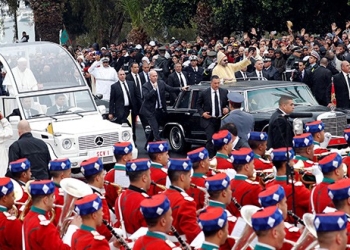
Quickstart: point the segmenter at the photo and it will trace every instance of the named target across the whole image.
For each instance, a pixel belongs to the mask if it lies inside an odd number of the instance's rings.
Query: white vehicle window
[[[306,86],[289,86],[285,87],[280,87],[263,89],[248,91],[248,106],[250,112],[259,111],[263,111],[272,110],[278,108],[278,102],[281,96],[286,95],[292,97],[295,105],[306,105],[304,106],[318,105],[317,101],[314,98],[309,90]]]

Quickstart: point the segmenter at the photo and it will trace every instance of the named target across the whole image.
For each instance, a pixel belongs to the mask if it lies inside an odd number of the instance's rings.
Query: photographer
[[[297,65],[296,64],[297,69],[295,69],[292,73],[291,77],[291,81],[296,82],[301,82],[306,83],[307,75],[307,71],[305,69],[306,66],[304,61],[300,61],[296,63]]]

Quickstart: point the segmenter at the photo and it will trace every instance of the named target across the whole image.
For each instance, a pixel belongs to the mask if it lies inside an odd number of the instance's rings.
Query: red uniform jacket
[[[103,219],[109,222],[110,224],[110,215],[109,208],[107,202],[107,201],[100,191],[96,189],[97,188],[91,186],[92,189],[94,193],[96,193],[101,198],[102,202]],[[111,232],[108,229],[105,224],[103,224],[97,227],[97,232],[102,235],[109,241],[112,236]]]
[[[310,196],[310,190],[308,189],[299,181],[294,183],[295,197],[295,207],[296,209],[295,214],[301,218],[302,218],[303,214],[308,212],[309,210]],[[276,178],[266,183],[266,187],[268,187],[277,184],[281,185],[284,189],[287,199],[288,210],[293,210],[293,204],[292,185],[291,183],[287,184],[286,181],[287,177],[285,175],[283,176],[276,176]],[[293,224],[294,220],[294,219],[288,217],[287,221]]]
[[[16,202],[21,203],[17,205],[16,206],[18,210],[18,216],[19,216],[24,208],[24,205],[23,204],[27,201],[29,196],[28,197],[28,193],[24,190],[25,185],[26,184],[20,181],[17,181],[20,185],[22,189],[23,193],[23,195],[21,199]]]
[[[231,161],[228,156],[221,153],[217,153],[216,155],[217,165],[216,169],[233,169],[233,165]]]
[[[16,219],[16,217],[9,214],[5,208],[1,207],[0,208],[0,249],[3,250],[21,250],[22,248],[22,224],[20,220]]]
[[[186,192],[189,196],[193,198],[196,203],[196,209],[198,210],[204,207],[205,199],[205,193],[197,188],[192,187],[187,190],[186,191]],[[205,183],[205,179],[206,177],[204,174],[194,173],[191,179],[191,183],[195,184],[197,186],[204,187]]]
[[[235,226],[237,219],[237,217],[233,216],[226,208],[225,204],[216,201],[210,200],[209,203],[209,207],[221,207],[226,210],[228,218],[228,235],[232,235],[231,234]],[[220,250],[230,250],[234,246],[235,242],[234,238],[228,237],[224,244],[223,243],[220,247]]]
[[[63,191],[60,186],[59,184],[55,183],[54,182],[55,186],[55,192],[54,190],[55,196],[55,204],[58,205],[62,206],[64,203],[64,195]],[[56,227],[57,226],[59,221],[62,210],[62,208],[58,207],[56,207],[54,208],[55,212],[55,217],[53,221],[53,223]]]
[[[107,203],[110,208],[113,208],[118,196],[118,192],[120,192],[118,187],[115,187],[111,185],[104,185],[105,191],[105,196]],[[105,180],[110,182],[113,183],[118,183],[118,180],[115,180],[115,173],[116,169],[112,169],[106,174],[105,179]],[[119,169],[119,165],[121,165],[122,164],[117,164],[113,167],[116,168],[119,170],[123,170],[122,169]],[[123,169],[125,172],[125,165]]]
[[[349,179],[350,175],[350,156],[349,155],[345,157],[344,157],[342,161],[342,163],[346,164],[347,166],[347,176]]]
[[[315,163],[307,158],[299,155],[296,155],[293,160],[293,161],[295,164],[299,162],[299,160],[302,161],[305,168],[309,168],[313,166],[314,166]],[[296,181],[300,181],[302,176],[300,175],[298,171],[295,171],[295,179]]]
[[[162,166],[162,165],[158,163],[152,162],[150,169],[151,173],[151,180],[152,180],[156,183],[164,186],[166,185],[167,171],[167,169]],[[150,196],[160,193],[165,191],[163,190],[158,187],[154,185],[151,185],[150,188],[147,193]]]
[[[319,156],[323,153],[325,153],[329,151],[327,150],[329,149],[320,147],[320,143],[314,141],[314,161],[317,162],[318,160],[318,156]]]
[[[148,227],[140,210],[140,204],[145,198],[149,197],[145,191],[145,190],[139,188],[132,185],[130,185],[128,189],[124,191],[118,198],[115,204],[115,213],[117,220],[114,226],[118,228],[121,226],[118,202],[121,198],[120,203],[121,211],[123,218],[126,232],[129,234],[133,234],[141,227]]]
[[[104,236],[100,235],[94,228],[87,227],[89,226],[82,225],[80,229],[79,229],[73,234],[71,244],[71,249],[74,250],[97,249],[102,250],[109,250],[110,248],[108,243]]]
[[[45,215],[46,212],[33,206],[32,206],[30,211],[26,216],[23,223],[25,239],[26,250],[41,250],[39,249],[46,250],[48,249],[53,250],[65,250],[65,249],[69,250],[71,246],[64,244],[59,235],[57,228],[49,220]]]
[[[262,191],[262,187],[260,186],[258,182],[252,181],[248,179],[247,180],[247,176],[237,174],[234,179],[232,179],[230,184],[232,191],[232,197],[235,197],[237,201],[241,206],[248,205],[254,205],[259,207],[261,206],[259,202],[258,201],[258,194]],[[240,217],[240,213],[239,211],[231,201],[230,205],[227,206],[227,210],[233,215],[237,217]]]
[[[186,241],[190,244],[201,231],[197,221],[196,210],[196,205],[193,199],[185,192],[181,189],[177,187],[170,186],[170,188],[163,193],[168,197],[172,209],[173,225],[180,235],[186,235]]]
[[[334,209],[334,205],[331,199],[328,194],[328,185],[334,183],[334,180],[324,177],[323,181],[319,184],[315,186],[311,192],[311,200],[309,208],[309,211],[312,212],[312,203],[314,206],[315,212],[318,213],[322,213],[324,209],[328,206],[329,207],[333,207]]]
[[[262,157],[256,154],[254,154],[254,164],[255,170],[260,170],[260,171],[268,169],[272,169],[273,165],[271,161],[263,159]]]
[[[301,234],[299,228],[298,228],[291,224],[287,222],[284,222],[285,226],[285,232],[286,234],[285,239],[295,242],[297,242]],[[281,249],[286,250],[290,250],[294,247],[290,244],[286,243],[284,243]]]
[[[177,246],[175,246],[175,244],[168,240],[166,240],[166,236],[160,233],[147,231],[146,235],[143,236],[137,239],[133,247],[133,250],[151,250],[160,249],[165,250],[172,249]]]

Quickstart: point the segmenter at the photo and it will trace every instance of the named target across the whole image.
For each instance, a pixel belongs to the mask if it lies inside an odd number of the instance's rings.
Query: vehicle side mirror
[[[100,105],[99,104],[98,109],[101,114],[105,114],[106,113],[106,109],[105,105]]]
[[[96,94],[96,96],[95,94],[96,98],[101,100],[103,97],[103,95],[101,94]]]

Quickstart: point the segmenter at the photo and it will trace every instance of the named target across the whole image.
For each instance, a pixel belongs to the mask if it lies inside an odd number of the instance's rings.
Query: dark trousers
[[[210,118],[209,120],[209,124],[208,125],[205,129],[207,142],[206,143],[206,149],[208,150],[209,154],[209,158],[215,157],[216,151],[212,142],[212,138],[213,134],[219,131],[221,123],[221,119],[214,118]]]
[[[153,141],[153,140],[160,141],[161,139],[159,132],[159,126],[164,126],[165,122],[166,124],[167,115],[166,111],[165,111],[161,109],[156,109],[154,114],[147,117],[146,116],[147,121],[151,128],[151,132],[148,137],[147,139],[147,143]]]

